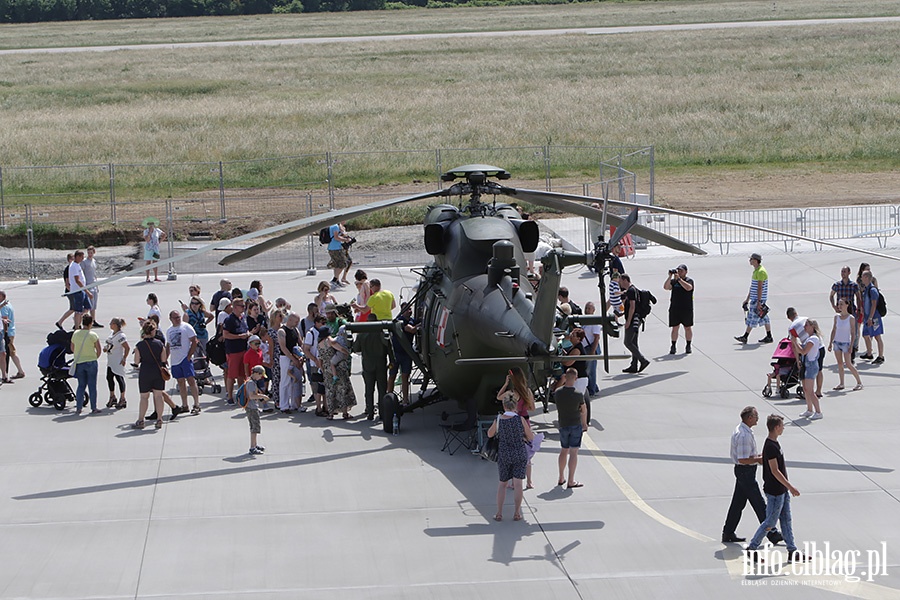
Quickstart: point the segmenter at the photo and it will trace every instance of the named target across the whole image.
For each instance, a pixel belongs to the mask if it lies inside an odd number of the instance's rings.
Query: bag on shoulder
[[[581,307],[572,301],[570,299],[569,303],[572,313],[572,315],[582,315],[583,311]]]
[[[493,462],[498,462],[499,444],[498,436],[489,437],[481,452],[482,458]]]
[[[330,227],[325,227],[320,230],[318,236],[320,244],[325,245],[330,244],[332,237],[330,231]]]
[[[645,319],[652,312],[652,305],[657,303],[656,297],[648,290],[643,290],[637,289],[637,304],[635,308],[635,312],[641,319]]]
[[[224,343],[216,338],[208,340],[206,351],[208,360],[215,365],[220,366],[226,363],[226,355],[224,347]]]
[[[235,393],[235,399],[237,404],[243,408],[247,406],[249,400],[246,388],[246,383],[243,383],[238,389]]]
[[[160,365],[160,371],[163,381],[168,381],[172,378],[171,373],[166,365]]]
[[[876,305],[876,309],[879,315],[883,317],[887,315],[886,301],[884,296],[879,289],[879,296]]]

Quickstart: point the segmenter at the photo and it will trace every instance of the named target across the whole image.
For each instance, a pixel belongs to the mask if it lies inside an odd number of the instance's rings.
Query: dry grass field
[[[892,173],[900,164],[900,24],[835,24],[827,26],[592,36],[478,38],[261,47],[140,50],[79,54],[4,56],[0,62],[0,166],[238,160],[333,151],[528,146],[551,142],[566,145],[655,145],[661,196],[681,197],[692,189],[666,191],[665,181],[705,182],[722,173],[744,174],[748,187],[782,188],[801,177],[856,177],[855,193],[868,174]],[[0,27],[4,45],[117,43],[289,36],[524,28],[815,16],[900,14],[900,2],[877,1],[825,3],[800,0],[772,2],[656,2],[324,15]],[[360,162],[344,183],[408,181],[410,172],[387,172],[374,160]],[[197,188],[189,176],[169,182],[134,181],[149,197],[172,188]],[[592,165],[574,164],[571,175],[586,174]],[[782,173],[782,180],[757,180],[757,174]]]
[[[512,30],[710,22],[848,17],[893,16],[900,14],[900,4],[895,0],[683,0],[675,1],[633,2],[609,1],[539,6],[481,7],[477,8],[355,12],[338,14],[318,13],[313,14],[113,21],[0,25],[0,48],[71,47],[76,46],[289,38],[448,32]]]

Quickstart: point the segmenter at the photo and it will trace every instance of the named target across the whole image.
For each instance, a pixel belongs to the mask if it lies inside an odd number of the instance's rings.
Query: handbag
[[[167,366],[160,364],[155,355],[153,354],[148,342],[145,341],[152,357],[157,364],[163,381],[169,381],[171,378],[171,374]]]
[[[482,450],[481,457],[492,462],[498,462],[499,446],[499,441],[496,435],[488,439]]]
[[[480,454],[483,459],[493,462],[497,462],[499,453],[499,422],[498,425],[498,430],[494,436],[488,438],[483,447]]]
[[[70,376],[75,377],[77,368],[77,365],[74,357],[73,360],[69,367],[68,371]],[[82,342],[80,346],[78,351],[78,355],[80,355],[83,349],[85,343],[88,336],[86,333],[83,337]]]

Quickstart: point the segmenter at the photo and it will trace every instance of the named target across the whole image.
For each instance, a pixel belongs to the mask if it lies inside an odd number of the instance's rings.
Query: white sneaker
[[[823,414],[819,412],[817,412],[808,418],[811,420],[818,420],[823,418]]]
[[[808,411],[805,411],[798,416],[802,417],[810,417],[814,414],[812,411],[806,410]]]

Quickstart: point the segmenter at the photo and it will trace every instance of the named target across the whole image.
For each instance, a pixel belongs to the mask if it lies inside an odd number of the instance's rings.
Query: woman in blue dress
[[[521,506],[523,499],[523,481],[526,476],[526,468],[528,460],[526,448],[526,441],[530,442],[534,435],[527,420],[516,413],[517,400],[514,394],[507,392],[502,401],[505,412],[497,417],[488,431],[488,437],[498,436],[498,459],[499,481],[497,496],[497,512],[494,519],[502,522],[502,510],[506,494],[507,482],[512,479],[514,487],[514,521],[522,520]]]

